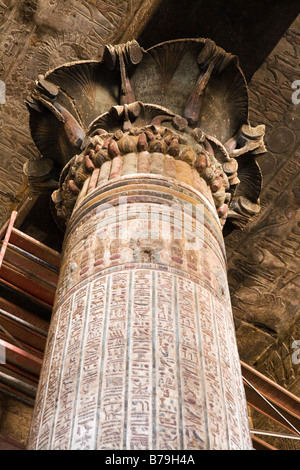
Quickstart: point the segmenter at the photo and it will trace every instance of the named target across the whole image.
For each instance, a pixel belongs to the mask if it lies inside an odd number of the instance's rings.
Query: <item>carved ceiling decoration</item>
[[[294,90],[291,85],[300,75],[299,61],[300,51],[300,18],[298,17],[259,70],[254,75],[249,86],[250,104],[250,118],[253,123],[264,123],[266,127],[266,145],[268,150],[263,159],[257,158],[263,173],[263,184],[261,196],[261,210],[246,226],[243,231],[235,231],[226,238],[229,276],[234,312],[237,322],[237,333],[243,358],[253,364],[275,381],[299,394],[300,390],[299,377],[299,365],[292,363],[293,344],[294,340],[300,339],[300,325],[299,321],[300,309],[299,295],[300,289],[300,155],[299,151],[300,133],[300,105],[293,103],[292,96]]]

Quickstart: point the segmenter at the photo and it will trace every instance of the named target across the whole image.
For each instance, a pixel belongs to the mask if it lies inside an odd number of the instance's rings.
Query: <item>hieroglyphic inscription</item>
[[[40,377],[39,384],[38,395],[37,399],[35,403],[35,407],[33,417],[33,424],[30,432],[31,436],[32,448],[34,448],[38,443],[39,431],[42,421],[43,411],[46,397],[47,393],[48,381],[48,371],[51,363],[52,353],[57,340],[57,333],[56,329],[59,322],[60,314],[61,311],[66,311],[65,306],[62,306],[57,310],[53,316],[52,321],[47,340],[47,346],[44,357],[42,371]],[[65,316],[63,312],[62,317]],[[60,328],[60,334],[62,331]]]
[[[184,448],[193,449],[204,449],[207,444],[206,442],[205,409],[205,399],[203,391],[203,381],[199,355],[200,351],[197,335],[197,323],[194,286],[195,287],[194,283],[183,278],[178,278],[177,288],[178,316],[178,332],[180,344],[180,371],[182,398],[182,419],[183,423],[182,430],[184,444]]]
[[[82,344],[82,360],[78,378],[79,384],[76,402],[75,401],[73,434],[71,445],[72,450],[78,448],[88,450],[94,449],[96,445],[95,438],[97,430],[96,428],[97,420],[98,400],[99,390],[101,354],[103,346],[103,335],[105,310],[106,290],[107,285],[106,278],[99,278],[92,283],[90,295],[90,300],[87,312],[86,322]]]
[[[226,419],[228,432],[229,448],[233,450],[239,450],[241,445],[240,427],[237,409],[237,398],[235,388],[236,384],[236,380],[232,380],[235,372],[231,363],[231,353],[234,343],[229,342],[227,334],[227,325],[229,318],[228,319],[229,313],[225,305],[222,305],[217,299],[213,299],[213,303],[218,341],[219,359],[220,366],[222,377],[223,392],[226,409]]]
[[[241,376],[241,367],[237,348],[234,324],[232,317],[232,313],[227,306],[227,316],[228,320],[226,323],[226,327],[230,348],[229,352],[233,371],[233,375],[235,376],[235,381],[231,384],[231,388],[236,398],[236,403],[238,403],[239,409],[239,416],[240,433],[242,437],[243,449],[252,449],[252,443],[250,435],[248,428],[244,425],[248,420],[248,414],[247,409],[245,405],[246,402],[245,397],[245,392]],[[217,309],[222,309],[222,305],[217,306]],[[215,304],[216,306],[216,299]]]
[[[124,392],[126,388],[127,337],[128,319],[129,280],[130,272],[122,272],[111,275],[110,296],[107,314],[107,325],[105,339],[105,357],[103,357],[103,374],[101,387],[100,412],[101,420],[98,425],[99,429],[97,449],[120,449],[124,448],[123,440],[124,436],[123,429],[124,431],[125,408]]]
[[[53,417],[56,404],[56,400],[59,392],[59,385],[60,373],[63,360],[64,349],[66,341],[67,333],[70,320],[70,311],[71,307],[69,298],[54,315],[53,322],[51,326],[51,331],[49,335],[50,343],[47,347],[46,355],[43,367],[44,371],[41,376],[41,386],[44,390],[44,399],[43,408],[39,409],[39,404],[37,409],[40,414],[40,418],[41,426],[36,444],[40,449],[49,447],[49,441],[51,437],[51,433],[53,426]],[[49,376],[47,376],[48,368],[51,365]]]
[[[201,256],[195,256],[183,248],[180,240],[171,237],[167,240],[150,243],[134,230],[126,232],[127,238],[113,239],[113,228],[122,229],[123,219],[114,227],[115,219],[102,228],[99,213],[91,211],[70,234],[64,255],[64,266],[59,281],[57,302],[62,324],[58,326],[58,341],[52,354],[53,364],[49,366],[49,388],[51,395],[49,400],[46,392],[45,405],[41,415],[42,425],[37,448],[114,450],[121,449],[141,450],[152,449],[168,450],[183,449],[239,449],[252,447],[246,436],[248,431],[246,410],[240,377],[239,365],[221,244],[213,242],[213,229],[203,244]],[[182,267],[195,263],[193,276]],[[208,231],[208,218],[203,231]]]
[[[176,325],[174,315],[174,276],[169,273],[163,273],[157,272],[156,277],[155,293],[156,297],[155,341],[156,346],[155,363],[155,378],[154,376],[156,391],[155,416],[154,416],[156,432],[156,448],[164,450],[180,448],[180,433],[179,410],[180,402],[178,394],[178,365],[176,339]]]
[[[282,37],[274,49],[253,76],[249,85],[249,110],[250,122],[254,125],[259,122],[266,125],[266,141],[267,153],[256,158],[262,172],[263,182],[261,197],[261,211],[252,218],[243,230],[234,231],[225,238],[228,258],[228,276],[232,297],[233,312],[236,320],[239,351],[242,360],[250,364],[257,364],[258,358],[262,358],[261,363],[265,367],[268,355],[274,346],[278,352],[281,347],[273,342],[277,336],[281,337],[291,318],[295,318],[299,303],[299,289],[297,285],[299,261],[299,249],[300,239],[297,231],[299,227],[299,177],[300,163],[299,154],[300,132],[300,106],[293,102],[292,95],[294,91],[293,84],[299,74],[299,58],[300,46],[299,36],[300,15]],[[284,361],[282,356],[278,361],[278,371]],[[278,383],[286,388],[287,384],[279,379]],[[265,373],[261,367],[257,369]]]
[[[78,367],[80,358],[80,348],[82,336],[82,327],[84,319],[87,302],[87,293],[85,287],[74,293],[73,306],[71,313],[70,329],[69,330],[66,344],[64,360],[61,366],[60,386],[57,401],[55,417],[55,426],[50,445],[53,450],[65,450],[69,448],[69,444],[72,418],[72,412],[74,404],[76,389]]]
[[[152,354],[152,286],[151,271],[141,270],[136,270],[133,275],[132,311],[131,324],[131,339],[129,347],[129,363],[128,372],[129,376],[128,391],[128,432],[126,424],[125,425],[127,448],[143,450],[152,448],[152,377],[153,373]]]
[[[212,316],[211,294],[201,286],[198,286],[197,291],[199,314],[199,321],[201,330],[201,334],[204,374],[205,378],[206,402],[208,428],[209,448],[214,449],[222,449],[226,448],[228,440],[226,429],[226,425],[224,403],[222,392],[222,380],[220,374],[218,352],[218,338],[216,338],[214,320]]]
[[[58,449],[159,449],[163,450],[182,449],[236,449],[249,448],[251,444],[247,438],[247,418],[231,313],[227,299],[222,303],[204,286],[180,275],[155,269],[153,264],[152,269],[130,269],[100,275],[80,286],[58,310],[55,317],[43,374],[41,381],[45,399],[37,403],[37,419],[32,431],[33,436],[31,447]],[[38,442],[33,438],[39,433]],[[51,368],[46,379],[47,368]],[[60,316],[57,328],[55,322]]]

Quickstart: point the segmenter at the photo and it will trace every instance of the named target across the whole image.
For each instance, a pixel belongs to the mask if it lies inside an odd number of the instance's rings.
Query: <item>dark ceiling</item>
[[[140,36],[139,43],[146,49],[158,43],[173,39],[192,37],[200,37],[209,38],[215,41],[217,45],[238,56],[240,60],[240,64],[248,82],[254,73],[261,65],[290,25],[300,12],[300,0],[294,0],[205,0],[164,0]]]

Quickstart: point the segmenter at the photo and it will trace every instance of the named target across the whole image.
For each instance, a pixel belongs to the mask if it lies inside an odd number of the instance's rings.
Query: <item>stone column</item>
[[[195,164],[196,153],[184,134],[153,126],[126,132],[117,129],[114,138],[96,135],[85,152],[75,157],[65,171],[62,185],[54,198],[59,214],[72,213],[67,227],[63,255],[63,262],[29,441],[29,449],[157,449],[161,450],[248,449],[252,448],[226,274],[226,259],[220,219],[224,213],[227,177],[212,156],[201,154]]]

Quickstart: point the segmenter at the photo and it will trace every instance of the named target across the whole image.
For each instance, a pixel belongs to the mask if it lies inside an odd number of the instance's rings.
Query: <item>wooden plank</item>
[[[5,348],[6,358],[6,362],[26,371],[38,377],[40,373],[42,364],[42,359],[30,353],[26,352],[18,347],[0,338],[0,345]]]
[[[26,343],[18,341],[18,340],[11,335],[11,336],[6,335],[3,331],[0,331],[0,339],[5,341],[38,358],[42,360],[43,360],[43,358],[44,352],[37,349],[31,346]]]
[[[32,406],[33,407],[35,402],[35,398],[30,397],[27,395],[4,383],[0,382],[0,392],[7,394],[12,397],[20,400],[28,405]]]
[[[21,307],[5,299],[0,297],[0,309],[15,317],[19,319],[20,323],[24,322],[30,328],[39,332],[45,336],[47,336],[49,325],[49,321],[48,321]]]
[[[42,280],[44,284],[50,287],[55,290],[57,285],[58,277],[58,272],[55,270],[39,262],[38,258],[32,258],[24,251],[16,251],[21,249],[15,247],[9,243],[7,248],[5,257],[4,264],[15,266],[19,271],[23,272]]]
[[[46,340],[46,336],[41,334],[26,326],[26,323],[21,323],[8,316],[10,314],[4,314],[7,313],[0,309],[0,328],[4,328],[6,330],[15,338],[19,341],[23,342],[28,345],[43,352],[45,349]]]
[[[20,391],[29,397],[34,398],[36,397],[37,390],[38,384],[38,379],[35,377],[31,377],[21,373],[13,368],[6,366],[0,365],[0,383],[9,385],[16,390]]]
[[[242,373],[244,379],[246,397],[248,404],[296,434],[294,427],[300,432],[300,399],[262,374],[257,371],[253,368],[241,361]],[[248,385],[250,384],[279,411],[283,418],[254,390]],[[285,418],[290,422],[292,426],[290,426],[284,418]]]
[[[12,244],[23,249],[23,250],[28,252],[53,266],[58,269],[60,268],[61,259],[61,255],[60,253],[45,245],[35,239],[15,228],[13,228],[11,233],[10,242]]]
[[[36,387],[37,387],[39,379],[40,378],[34,375],[33,375],[26,371],[10,364],[1,364],[0,367],[0,371],[5,373]]]
[[[43,302],[47,305],[51,307],[53,306],[55,295],[55,289],[45,286],[41,279],[39,280],[33,275],[26,274],[17,270],[17,269],[12,266],[8,265],[4,263],[1,268],[1,280],[8,282],[14,288],[18,288],[22,291],[38,299]]]
[[[11,215],[5,236],[3,241],[2,244],[0,252],[0,269],[2,264],[5,255],[8,243],[10,238],[11,232],[17,216],[17,212],[16,211],[12,211]]]
[[[267,442],[266,442],[256,436],[252,435],[251,437],[252,437],[253,446],[255,450],[279,450]]]
[[[0,278],[0,289],[5,288],[10,295],[10,301],[12,292],[18,299],[18,305],[22,300],[22,305],[27,305],[25,304],[29,302],[32,306],[32,311],[36,311],[43,312],[40,316],[41,319],[44,319],[44,321],[49,321],[51,317],[51,313],[53,305],[47,303],[40,299],[38,299],[22,289],[11,284],[5,280]],[[0,298],[1,301],[4,300]],[[27,308],[28,311],[28,307]]]

